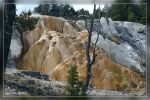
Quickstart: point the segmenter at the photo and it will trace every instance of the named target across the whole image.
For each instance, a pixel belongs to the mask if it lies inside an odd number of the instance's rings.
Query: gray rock
[[[86,22],[82,20],[78,20],[76,23],[76,27],[77,27],[79,31],[85,30],[86,28],[85,23]]]
[[[119,44],[117,44],[106,38],[107,39],[102,38],[104,37],[100,35],[99,38],[99,42],[98,40],[97,46],[104,49],[105,51],[109,56],[111,58],[118,63],[129,68],[134,69],[132,70],[138,69],[135,71],[141,72],[139,73],[144,74],[145,70],[145,68],[139,64],[141,63],[139,62],[140,58],[133,48],[126,42]],[[92,40],[92,41],[94,44],[97,37],[97,34],[95,33],[93,33]]]
[[[133,47],[133,48],[137,53],[141,58],[144,54],[145,52],[145,43],[146,39],[145,34],[145,29],[146,31],[145,25],[144,25],[137,23],[131,22],[127,22],[115,21],[114,24],[115,22],[115,26],[117,30],[121,35],[122,33],[121,37],[125,42],[129,42],[127,43]],[[140,33],[144,32],[143,33],[143,34]]]
[[[108,55],[115,61],[120,64],[127,67],[139,72],[142,74],[145,74],[145,64],[144,64],[146,59],[145,56],[146,51],[145,47],[146,43],[145,31],[146,29],[145,25],[139,24],[140,23],[128,22],[115,21],[113,22],[109,17],[107,22],[106,18],[102,17],[100,20],[100,26],[97,25],[99,24],[94,24],[98,27],[95,28],[99,28],[103,34],[102,33],[99,37],[99,40],[97,45],[105,50]],[[111,40],[114,37],[118,37],[121,41],[119,45]],[[92,42],[94,43],[96,39],[97,35],[98,34],[93,34],[92,38]],[[95,22],[98,23],[98,21]],[[140,63],[144,62],[143,63],[143,64]],[[104,37],[106,38],[103,38]]]
[[[31,70],[29,73],[28,71],[24,72],[17,70],[15,72],[13,71],[13,73],[5,73],[4,82],[4,95],[5,97],[10,96],[67,96],[65,92],[66,82],[62,82],[53,80],[47,80],[39,79],[36,77],[29,77],[31,76],[28,76],[32,74]],[[136,94],[132,93],[126,93],[124,92],[103,90],[94,88],[89,88],[87,92],[87,96],[136,96]],[[42,76],[37,73],[34,72],[32,72],[38,76]],[[8,70],[10,71],[14,69],[12,69]],[[137,94],[142,95],[144,94],[139,94],[139,93]]]
[[[66,83],[65,82],[61,82],[52,80],[44,80],[36,77],[38,77],[39,76],[40,77],[44,75],[40,75],[37,73],[33,72],[34,75],[35,74],[38,76],[34,77],[31,77],[28,75],[32,73],[32,72],[25,72],[27,73],[20,71],[17,70],[13,73],[5,73],[4,82],[4,96],[60,96],[64,94],[64,88],[66,85]]]
[[[136,96],[136,94],[132,93],[128,93],[115,91],[102,90],[96,89],[92,89],[87,91],[88,96]]]

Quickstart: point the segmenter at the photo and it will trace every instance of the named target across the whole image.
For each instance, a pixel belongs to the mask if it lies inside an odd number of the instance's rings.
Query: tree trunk
[[[87,62],[86,67],[86,78],[85,83],[83,89],[83,94],[86,95],[86,92],[88,89],[89,84],[91,76],[91,69],[92,63],[91,65],[90,51],[91,38],[92,36],[93,26],[95,14],[96,4],[94,4],[93,17],[92,15],[90,27],[89,31],[87,25],[86,26],[88,31],[88,39],[86,47],[86,58]],[[87,22],[86,20],[86,25],[87,23]]]
[[[88,88],[89,84],[89,83],[91,76],[91,65],[90,52],[91,36],[92,36],[89,32],[88,39],[88,40],[86,48],[86,58],[87,62],[86,67],[86,78],[84,88],[84,93],[85,95]]]
[[[13,29],[12,30],[13,26],[13,22],[15,18],[16,12],[16,8],[15,4],[5,4],[4,7],[4,12],[5,10],[4,15],[4,65],[6,69],[6,65],[9,52],[10,48],[10,45],[12,33]]]
[[[75,19],[75,24],[79,18],[84,18],[86,27],[88,32],[88,38],[86,46],[86,62],[87,60],[86,69],[86,77],[85,82],[83,86],[82,93],[83,91],[83,95],[86,95],[86,93],[88,89],[89,84],[91,76],[91,68],[95,61],[96,55],[96,46],[99,38],[100,30],[98,32],[97,38],[95,43],[93,47],[93,52],[92,50],[93,54],[93,58],[91,62],[90,54],[90,50],[91,40],[93,30],[93,26],[95,15],[96,8],[96,4],[94,4],[94,8],[92,17],[86,15],[82,15],[78,16],[76,20]],[[90,23],[90,27],[88,27],[88,24],[87,19],[89,19],[92,21]],[[101,15],[100,16],[100,11],[99,14],[99,19]],[[100,24],[99,22],[99,27],[100,25]],[[98,21],[100,22],[100,20]]]

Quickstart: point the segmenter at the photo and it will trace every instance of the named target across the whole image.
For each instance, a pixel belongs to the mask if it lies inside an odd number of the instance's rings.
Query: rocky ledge
[[[10,69],[8,73],[8,71],[6,71],[4,81],[4,96],[54,96],[63,95],[64,87],[65,87],[65,83],[57,81],[52,80],[48,80],[46,75],[41,75],[41,74],[37,72],[25,71],[12,70],[11,72]],[[10,72],[12,73],[9,73]]]
[[[22,71],[14,69],[7,69],[5,73],[4,82],[4,96],[65,96],[65,89],[66,83],[64,82],[57,81],[53,80],[49,80],[47,75],[41,75],[40,73],[36,72],[26,71]],[[92,88],[90,88],[87,92],[88,96],[131,96],[144,95],[145,92],[136,93],[128,93],[121,91],[113,91],[103,90]]]

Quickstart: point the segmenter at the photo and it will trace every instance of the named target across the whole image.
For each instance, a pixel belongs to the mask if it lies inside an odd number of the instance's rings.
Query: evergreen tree
[[[146,5],[144,4],[113,4],[109,13],[108,12],[108,17],[110,17],[114,20],[121,21],[129,21],[136,22],[140,23],[145,24],[146,20]]]
[[[42,5],[41,3],[39,6],[34,8],[34,12],[36,13],[40,13],[41,15]]]
[[[133,3],[133,0],[115,0],[115,3]]]
[[[75,65],[71,65],[69,71],[68,69],[67,83],[68,84],[66,90],[68,95],[73,96],[83,95],[82,94],[82,82],[79,81],[78,77],[77,66]]]
[[[49,13],[50,5],[48,4],[40,4],[39,6],[34,8],[34,12],[37,13],[41,14],[42,15],[49,15]]]
[[[50,5],[48,4],[42,4],[41,14],[44,15],[49,15],[49,11]]]
[[[46,4],[40,4],[39,6],[34,8],[34,12],[37,13],[44,15],[47,15],[59,17],[59,16],[63,17],[67,19],[72,19],[76,18],[77,14],[73,7],[67,4],[63,5],[53,4],[50,5]],[[87,14],[87,11],[86,12]]]
[[[128,9],[127,11],[128,5],[129,4],[113,4],[110,11],[108,15],[109,16],[114,20],[123,21],[127,21],[127,15],[128,17],[127,13]]]
[[[132,12],[130,13],[129,13],[128,17],[128,21],[132,22],[136,20],[135,14]]]
[[[52,4],[51,9],[49,9],[49,15],[58,17],[59,15],[60,17],[60,8],[58,4]]]
[[[31,17],[32,14],[30,10],[28,12],[24,12],[24,11],[19,15],[20,16],[16,15],[15,22],[16,23],[20,24],[20,29],[18,29],[22,32],[26,32],[24,31],[30,30],[30,31],[35,28],[35,24],[37,23],[38,19],[38,18]]]
[[[146,10],[146,4],[140,4],[144,7],[140,7],[144,10],[141,11],[143,11],[143,15],[145,14],[146,15],[147,12],[147,23],[148,24],[150,24],[150,13],[148,13],[148,12],[150,8],[150,0],[140,0],[140,3],[147,3],[147,11]],[[143,18],[141,18],[141,22],[142,22],[146,23],[146,16],[141,17]]]
[[[146,24],[146,4],[141,4],[140,7],[140,12],[139,12],[141,16],[140,15],[140,19],[139,19],[142,24]],[[149,14],[149,13],[148,12],[148,14]]]
[[[100,6],[95,12],[95,18],[99,18],[99,14],[101,14],[101,11]]]
[[[67,5],[62,6],[61,12],[61,16],[66,17],[64,18],[68,18],[69,14],[70,5],[66,4]]]
[[[89,11],[85,10],[83,8],[77,11],[76,12],[78,16],[81,15],[85,15],[89,16],[90,15]]]
[[[69,11],[70,12],[69,15],[71,18],[72,19],[76,18],[77,14],[73,7],[71,7]]]

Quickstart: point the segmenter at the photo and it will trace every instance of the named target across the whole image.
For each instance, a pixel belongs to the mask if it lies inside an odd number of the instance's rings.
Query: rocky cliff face
[[[105,50],[106,52],[113,60],[122,65],[137,71],[143,75],[145,75],[146,65],[146,47],[145,49],[146,43],[146,26],[138,23],[130,22],[126,22],[112,21],[109,17],[107,21],[106,19],[102,17],[100,20],[100,26],[98,22],[99,21],[95,21],[95,31],[99,29],[101,30],[101,35],[99,36],[99,40],[97,45]],[[93,43],[95,42],[97,35],[98,34],[93,34],[92,39]]]
[[[81,30],[85,28],[80,24],[85,22],[77,22],[76,28],[63,19],[55,17],[42,16],[36,28],[28,34],[25,38],[28,44],[28,48],[26,52],[23,56],[18,64],[17,68],[23,70],[37,71],[43,74],[47,74],[51,80],[52,79],[62,81],[66,81],[67,72],[71,64],[77,64],[77,70],[79,74],[79,79],[83,81],[85,80],[86,62],[85,51],[85,47],[87,39],[87,30]],[[101,22],[103,33],[105,32],[106,35],[99,35],[98,47],[96,51],[97,53],[96,61],[92,67],[92,77],[90,83],[92,85],[99,89],[112,90],[120,90],[124,91],[125,90],[132,92],[141,90],[145,90],[145,80],[137,73],[135,69],[138,69],[139,72],[144,73],[145,69],[138,61],[140,57],[131,45],[126,42],[120,37],[118,38],[116,34],[120,34],[116,28],[117,27],[113,21],[110,18],[109,25],[106,23],[106,19],[102,17]],[[92,37],[92,42],[94,42],[97,34],[95,30]],[[77,33],[77,29],[82,31],[78,32]],[[91,54],[92,56],[92,51]]]
[[[54,31],[59,32],[65,34],[67,34],[73,37],[73,33],[77,32],[76,31],[66,20],[61,18],[50,16],[44,16],[41,15],[37,17],[40,17],[39,21],[36,26],[36,28],[31,31],[28,31],[23,34],[28,34],[22,37],[25,37],[23,38],[26,46],[25,46],[24,50],[25,54],[34,42],[35,43],[40,37],[44,31]]]
[[[132,69],[138,71],[140,74],[145,75],[146,69],[146,30],[146,26],[138,23],[130,22],[113,21],[109,18],[107,19],[103,17],[99,20],[95,20],[94,27],[94,31],[100,30],[101,35],[99,36],[99,40],[97,46],[98,46],[104,49],[107,54],[112,59],[116,62],[122,65]],[[85,29],[85,23],[83,20],[79,20],[76,24],[80,31]],[[94,43],[96,39],[97,35],[98,34],[93,34],[92,38],[92,42]],[[80,26],[79,24],[80,22]]]

